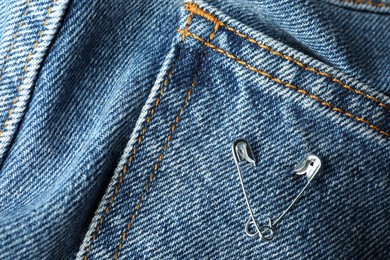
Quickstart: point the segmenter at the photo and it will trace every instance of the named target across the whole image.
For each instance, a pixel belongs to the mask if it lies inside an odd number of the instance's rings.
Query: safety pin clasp
[[[247,140],[240,138],[241,139],[236,139],[233,143],[232,147],[232,151],[236,165],[238,166],[239,163],[244,160],[247,161],[255,166],[256,165],[255,162],[254,156],[251,148]]]
[[[294,170],[294,172],[298,175],[304,175],[309,179],[311,179],[315,177],[322,165],[321,160],[316,156],[312,154],[309,154]]]

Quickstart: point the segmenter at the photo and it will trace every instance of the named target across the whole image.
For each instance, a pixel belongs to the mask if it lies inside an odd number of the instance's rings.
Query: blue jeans
[[[11,0],[0,3],[0,180],[0,259],[135,259],[144,258],[167,259],[197,258],[226,259],[236,258],[293,259],[390,259],[390,2],[386,0],[315,0],[165,1]],[[258,221],[265,224],[268,217],[275,218],[285,209],[308,181],[293,174],[294,167],[308,154],[316,154],[322,161],[322,171],[275,229],[274,240],[267,242],[245,235],[245,224],[249,217],[231,150],[232,141],[244,137],[251,145],[257,166],[243,163],[241,169],[250,204]]]

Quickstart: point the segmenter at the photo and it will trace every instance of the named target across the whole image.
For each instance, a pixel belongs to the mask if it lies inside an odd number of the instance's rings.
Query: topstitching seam
[[[368,0],[338,0],[341,2],[357,4],[363,4],[375,6],[380,7],[390,7],[390,4],[387,3],[375,2]]]
[[[30,52],[27,57],[27,61],[23,68],[23,73],[20,79],[20,83],[17,88],[17,94],[13,101],[13,102],[9,111],[6,119],[3,124],[3,130],[7,125],[9,120],[13,112],[14,108],[14,107],[19,99],[20,91],[21,91],[21,87],[24,81],[28,66],[33,56],[34,51],[38,46],[45,30],[53,7],[57,0],[52,0],[52,4],[49,7],[47,11],[47,15],[43,23],[43,27],[41,31],[39,32],[39,36],[37,40],[34,43],[33,48]],[[0,137],[3,135],[4,131],[0,130]]]
[[[183,112],[196,85],[199,74],[200,69],[204,59],[207,49],[205,48],[202,53],[202,57],[194,76],[190,87],[185,96],[184,101],[181,107],[176,116],[174,121],[171,126],[171,130],[166,139],[167,139],[162,149],[161,154],[157,157],[157,161],[154,164],[153,169],[146,183],[143,191],[129,223],[127,225],[121,237],[117,250],[114,255],[114,259],[117,260],[119,256],[119,253],[122,248],[128,233],[130,231],[138,212],[140,209],[144,200],[145,196],[148,191],[151,184],[152,183],[160,164],[164,157],[165,153],[168,148],[168,145],[172,139],[173,134],[177,128],[177,124],[180,122],[181,116]],[[215,24],[212,31],[209,36],[209,42],[211,42],[215,36],[219,26],[218,24]],[[188,35],[184,33],[181,35],[185,37]],[[184,31],[188,33],[188,29]]]
[[[211,21],[215,24],[213,32],[210,35],[210,41],[213,39],[218,28],[222,26],[253,43],[275,55],[294,62],[299,66],[322,76],[330,78],[335,82],[357,94],[362,95],[378,103],[382,107],[389,109],[390,107],[382,102],[378,99],[363,92],[355,89],[345,84],[340,80],[325,72],[319,71],[313,68],[307,66],[301,62],[287,55],[274,51],[271,47],[264,45],[226,25],[220,21],[213,15],[201,9],[195,3],[187,3],[185,6],[189,13],[184,30],[178,30],[182,35],[182,39],[180,44],[183,44],[185,36],[195,36],[188,31],[193,15],[201,16]],[[165,79],[154,105],[149,111],[148,117],[146,120],[146,124],[137,138],[137,143],[133,149],[128,161],[130,164],[133,160],[139,146],[142,141],[145,134],[156,110],[160,103],[161,98],[172,75],[176,64],[180,55],[179,53]],[[91,251],[92,245],[97,238],[97,236],[105,219],[109,215],[109,210],[112,205],[124,179],[128,169],[128,165],[124,165],[120,176],[108,204],[104,209],[104,213],[101,217],[91,238],[85,254],[84,255],[84,260],[87,260],[88,255]],[[163,153],[157,159],[157,161],[154,165],[153,170],[144,188],[144,191],[141,196],[131,219],[121,237],[121,241],[113,258],[117,259],[120,251],[127,236],[144,199],[145,193],[148,189],[163,158]],[[361,122],[366,123],[365,119],[356,117],[349,113],[337,108],[302,89],[280,80],[264,72],[272,80],[285,85],[318,101],[335,111],[342,113],[349,117]],[[166,150],[178,123],[179,123],[181,114],[184,110],[184,108],[187,103],[196,83],[196,78],[192,84],[186,95],[185,100],[171,127],[171,133],[168,135],[167,140],[163,147],[163,152]],[[389,136],[390,134],[369,123],[369,127],[379,132],[384,135]],[[205,46],[209,47],[213,46],[217,49],[217,47],[202,39]]]
[[[15,43],[20,30],[22,27],[24,23],[23,24],[24,17],[25,19],[27,15],[27,11],[29,7],[30,0],[27,0],[25,6],[24,10],[23,15],[20,19],[18,23],[19,25],[17,28],[16,32],[13,35],[12,41],[9,47],[7,54],[4,59],[5,59],[5,61],[1,70],[0,77],[0,81],[2,81],[6,67],[7,63],[8,63],[10,54],[12,53],[13,49]]]
[[[318,70],[305,64],[302,62],[290,56],[277,51],[273,49],[269,46],[259,42],[252,38],[221,22],[217,17],[210,13],[200,8],[197,4],[193,3],[187,3],[185,6],[187,10],[212,22],[215,24],[219,24],[219,26],[223,27],[248,41],[256,45],[261,48],[266,50],[272,54],[287,60],[293,62],[297,65],[305,70],[309,71],[318,75],[328,78],[342,87],[358,95],[364,96],[374,102],[379,106],[385,108],[390,114],[390,105],[385,104],[378,98],[368,94],[363,91],[354,88],[341,81],[341,80],[326,72]]]
[[[237,57],[214,45],[210,43],[196,35],[195,35],[188,31],[178,30],[180,33],[193,38],[201,42],[206,46],[213,49],[240,64],[255,72],[264,76],[275,82],[283,85],[298,92],[307,96],[312,99],[317,101],[321,104],[331,109],[357,121],[366,124],[370,128],[374,130],[387,137],[389,137],[390,133],[383,130],[377,126],[373,124],[364,118],[356,116],[339,108],[334,106],[328,102],[327,102],[305,90],[277,78],[264,71],[254,67],[246,62],[237,58]]]
[[[128,162],[129,164],[133,161],[136,154],[146,132],[147,132],[149,123],[150,123],[156,110],[160,104],[161,98],[165,91],[165,89],[169,82],[169,80],[172,76],[175,68],[180,56],[180,53],[185,37],[182,37],[180,44],[179,51],[175,60],[163,83],[157,98],[153,107],[149,110],[145,125],[142,129],[140,133],[137,138],[137,142],[134,147],[132,152],[129,157]],[[127,173],[128,167],[127,163],[122,167],[122,172],[115,186],[113,194],[110,198],[109,202],[106,206],[98,224],[97,224],[94,232],[91,237],[89,244],[86,251],[84,255],[84,260],[87,260],[88,256],[92,249],[92,245],[96,240],[102,225],[107,217],[110,209],[118,193],[122,183]],[[185,31],[187,31],[191,23],[193,16],[191,12],[186,20]]]

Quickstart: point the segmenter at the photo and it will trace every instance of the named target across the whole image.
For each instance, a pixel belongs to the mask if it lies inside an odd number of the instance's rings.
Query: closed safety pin
[[[238,139],[233,142],[232,147],[232,151],[237,168],[240,180],[246,203],[250,216],[249,220],[246,222],[245,231],[247,235],[252,237],[258,235],[262,241],[269,241],[273,239],[274,235],[274,231],[276,226],[291,209],[292,207],[298,200],[319,171],[321,167],[321,161],[318,157],[314,155],[310,155],[306,156],[304,160],[300,164],[294,171],[297,175],[305,175],[308,179],[307,183],[290,204],[281,214],[276,220],[272,220],[269,216],[267,226],[259,225],[254,216],[252,209],[250,205],[240,169],[239,163],[244,160],[254,165],[255,167],[255,160],[251,149],[247,140],[243,139]]]

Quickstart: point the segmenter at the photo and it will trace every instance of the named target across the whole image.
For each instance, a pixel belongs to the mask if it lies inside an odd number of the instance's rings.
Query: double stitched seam
[[[179,59],[182,46],[186,36],[182,36],[179,51],[175,60],[163,83],[157,98],[153,107],[149,110],[145,125],[142,129],[141,132],[137,138],[137,142],[133,149],[133,150],[129,157],[128,162],[129,164],[133,162],[139,146],[143,140],[143,138],[148,129],[148,125],[149,125],[160,103],[162,95],[164,94],[166,86],[168,85],[170,79],[173,75],[174,70]],[[125,177],[128,169],[128,165],[124,165],[120,176],[115,186],[114,191],[110,199],[108,204],[105,208],[103,214],[99,220],[94,232],[91,237],[90,242],[84,255],[84,260],[87,260],[88,256],[92,249],[92,245],[97,238],[105,219],[108,215],[111,207],[117,195]],[[187,18],[184,31],[188,31],[190,25],[193,17],[191,12]]]
[[[176,116],[174,121],[171,126],[171,130],[167,137],[162,149],[162,153],[158,157],[154,164],[153,169],[145,185],[144,189],[137,205],[132,216],[130,221],[127,225],[126,228],[122,234],[120,243],[118,245],[117,251],[115,252],[114,259],[117,260],[120,252],[126,239],[128,232],[130,232],[132,226],[136,218],[137,214],[140,209],[151,184],[152,183],[160,164],[164,157],[166,151],[179,122],[180,122],[181,116],[184,110],[195,87],[203,61],[205,57],[207,49],[204,47],[199,65],[198,66],[192,81],[191,86],[187,92],[181,107]],[[209,42],[212,41],[220,25],[215,24],[213,30],[209,36]],[[185,38],[188,34],[184,33],[181,35]],[[177,30],[179,31],[188,32],[188,30]]]
[[[27,0],[26,2],[24,11],[22,17],[20,18],[19,25],[17,28],[16,32],[13,34],[13,38],[8,50],[8,52],[4,59],[5,59],[3,67],[1,70],[0,79],[1,82],[6,68],[7,62],[8,64],[10,54],[11,54],[15,43],[20,30],[22,27],[24,23],[23,24],[24,17],[25,19],[27,15],[27,11],[29,7],[30,0]]]
[[[17,88],[17,94],[13,101],[13,103],[8,113],[7,118],[3,123],[3,127],[4,129],[7,125],[9,120],[13,112],[15,106],[18,100],[20,93],[22,84],[23,84],[30,60],[32,59],[34,50],[37,48],[44,33],[46,27],[53,7],[57,0],[52,0],[52,4],[51,5],[48,9],[47,11],[47,15],[44,21],[42,30],[39,32],[39,36],[37,40],[34,42],[33,49],[28,55],[27,57],[27,61],[24,67],[23,68],[23,72],[21,77],[20,80],[21,81]],[[5,131],[0,131],[0,135],[1,137],[4,132]]]
[[[390,106],[384,103],[379,99],[360,90],[358,90],[346,84],[332,75],[326,72],[320,71],[314,68],[309,66],[294,58],[277,51],[273,50],[271,47],[259,42],[252,38],[240,32],[218,20],[218,18],[202,9],[196,4],[192,3],[186,4],[186,9],[199,16],[203,17],[208,20],[222,27],[223,27],[239,36],[263,49],[267,50],[270,53],[277,56],[287,60],[293,62],[297,65],[305,70],[309,71],[318,75],[328,78],[342,87],[354,93],[365,97],[371,100],[381,107],[385,108],[390,113]]]
[[[340,0],[340,2],[343,2],[357,4],[363,4],[375,6],[380,7],[390,7],[390,4],[386,3],[375,2],[371,1],[363,0]]]
[[[193,38],[201,42],[206,46],[213,49],[240,64],[253,71],[266,77],[275,82],[283,85],[300,93],[305,95],[312,99],[317,101],[321,104],[331,109],[357,121],[366,124],[370,128],[374,130],[387,137],[389,137],[390,133],[385,131],[374,125],[367,120],[361,117],[358,117],[337,107],[336,107],[331,104],[312,94],[311,93],[296,86],[288,83],[277,78],[262,70],[256,68],[244,61],[239,59],[234,55],[229,53],[222,49],[217,47],[196,35],[195,35],[188,31],[179,30],[179,33]]]

